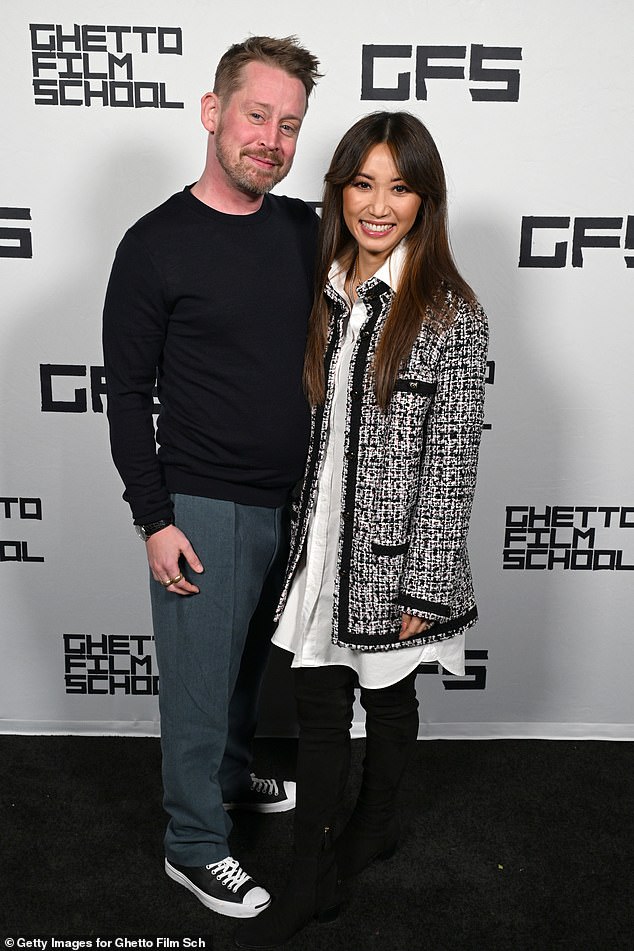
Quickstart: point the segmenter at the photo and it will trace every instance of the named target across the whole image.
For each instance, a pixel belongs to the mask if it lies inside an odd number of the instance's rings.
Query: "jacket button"
[[[410,389],[414,391],[415,391],[418,389],[418,385],[419,385],[417,381],[412,381],[410,384]]]
[[[347,577],[349,574],[349,569],[345,568],[341,568],[340,570],[339,568],[339,573],[340,577]]]
[[[352,518],[352,514],[349,510],[344,510],[342,513],[342,518],[346,521],[350,521]]]
[[[362,394],[361,391],[357,389],[354,389],[351,395],[353,400],[359,400]]]
[[[354,450],[347,450],[345,453],[345,457],[349,460],[351,460],[355,458],[356,454]]]

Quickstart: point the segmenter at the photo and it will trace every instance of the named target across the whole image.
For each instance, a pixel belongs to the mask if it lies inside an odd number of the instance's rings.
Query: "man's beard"
[[[265,150],[252,150],[248,154],[275,163],[269,170],[259,169],[250,163],[244,152],[240,152],[240,157],[237,162],[231,157],[228,150],[224,148],[222,130],[218,129],[216,133],[216,154],[220,165],[229,179],[239,190],[251,195],[263,195],[267,193],[285,177],[291,166],[284,167],[278,163],[279,161],[275,154]]]

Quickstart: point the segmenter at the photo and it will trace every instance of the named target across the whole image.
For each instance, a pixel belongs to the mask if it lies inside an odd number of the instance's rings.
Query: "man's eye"
[[[291,136],[297,135],[297,128],[293,125],[287,124],[283,124],[280,128],[284,134]]]

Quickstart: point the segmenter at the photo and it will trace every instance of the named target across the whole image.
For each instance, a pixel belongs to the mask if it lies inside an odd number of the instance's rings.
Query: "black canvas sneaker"
[[[222,915],[238,918],[254,918],[270,904],[271,898],[268,892],[256,883],[240,866],[237,860],[230,856],[215,863],[200,867],[191,867],[172,864],[165,858],[165,870],[168,876],[192,892],[205,906]]]
[[[289,811],[295,807],[296,795],[296,783],[289,781],[278,781],[274,779],[265,779],[257,778],[252,772],[250,789],[238,800],[223,803],[226,810],[237,809],[262,813],[273,813]]]

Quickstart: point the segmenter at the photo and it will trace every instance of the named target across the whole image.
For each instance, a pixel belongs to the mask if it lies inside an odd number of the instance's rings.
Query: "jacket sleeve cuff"
[[[451,612],[449,605],[442,603],[430,601],[413,597],[401,591],[395,600],[404,613],[408,613],[417,616],[442,620],[450,618]]]

